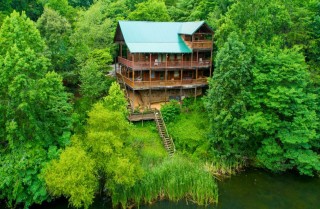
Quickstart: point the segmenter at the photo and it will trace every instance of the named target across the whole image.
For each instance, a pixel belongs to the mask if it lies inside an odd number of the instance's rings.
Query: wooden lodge
[[[207,78],[211,76],[212,72],[212,56],[213,32],[209,26],[203,21],[197,22],[155,22],[133,21],[119,21],[115,35],[114,42],[119,44],[118,66],[116,70],[117,75],[126,86],[129,98],[134,108],[139,107],[151,107],[151,104],[165,102],[171,99],[183,99],[184,97],[197,96],[202,94],[202,88],[207,86]]]

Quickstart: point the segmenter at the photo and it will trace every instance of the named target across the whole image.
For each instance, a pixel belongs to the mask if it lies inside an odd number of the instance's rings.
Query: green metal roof
[[[181,23],[181,28],[180,26],[179,34],[183,34],[190,35],[194,34],[205,22],[203,21],[199,21],[197,22],[187,22]]]
[[[204,23],[203,21],[197,22],[158,22],[136,21],[119,21],[119,25],[123,38],[129,49],[131,53],[191,53],[192,51],[185,43],[182,39],[179,34],[184,34],[191,35],[196,32],[197,29],[201,27]]]

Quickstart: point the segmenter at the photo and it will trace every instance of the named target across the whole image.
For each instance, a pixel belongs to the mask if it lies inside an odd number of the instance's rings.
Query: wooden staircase
[[[149,112],[145,113],[134,113],[132,102],[128,94],[126,85],[125,84],[121,75],[117,75],[117,81],[122,89],[123,89],[125,95],[128,102],[128,104],[127,108],[129,112],[128,120],[132,121],[151,120],[155,120],[158,132],[163,142],[164,146],[168,153],[171,158],[174,155],[175,151],[175,146],[172,139],[169,135],[164,121],[161,112],[158,110],[154,109]]]
[[[155,116],[155,120],[156,124],[159,134],[162,139],[164,146],[168,153],[171,157],[174,155],[175,151],[175,146],[172,139],[169,135],[164,121],[162,115],[160,111],[156,110],[154,112]]]

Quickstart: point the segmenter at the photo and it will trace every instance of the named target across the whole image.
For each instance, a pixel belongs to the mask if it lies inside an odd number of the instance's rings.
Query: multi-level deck
[[[196,96],[202,93],[202,87],[207,86],[207,80],[212,74],[212,57],[213,33],[206,23],[202,22],[173,23],[153,22],[138,22],[123,21],[119,23],[115,37],[115,42],[119,44],[119,51],[117,72],[117,76],[120,77],[128,88],[129,96],[133,103],[134,108],[137,106],[150,106],[151,103],[168,101],[171,98],[179,99],[190,96]]]

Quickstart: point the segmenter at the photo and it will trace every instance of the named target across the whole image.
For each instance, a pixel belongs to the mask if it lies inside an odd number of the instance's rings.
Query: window
[[[164,80],[164,72],[160,72],[160,80]]]
[[[155,78],[155,72],[153,70],[151,73],[151,78]]]
[[[174,78],[178,78],[179,76],[179,71],[174,71]]]

